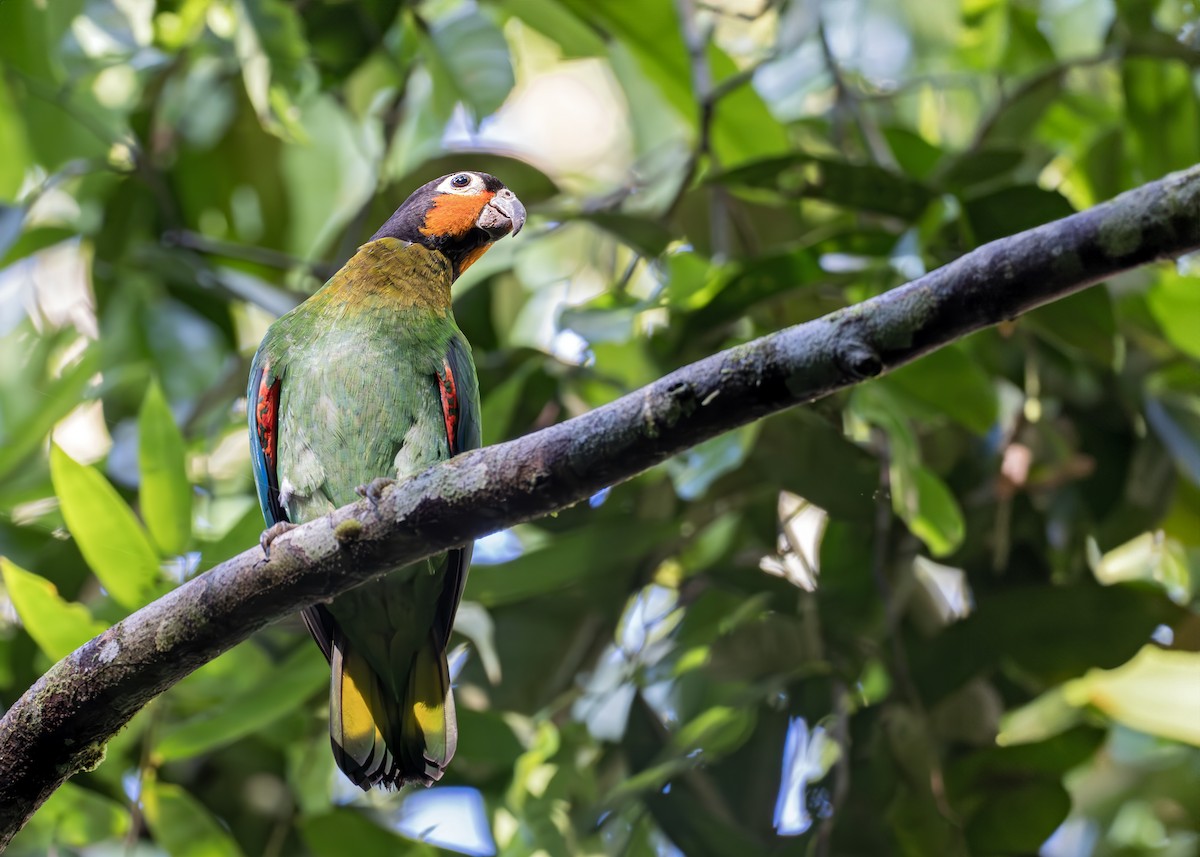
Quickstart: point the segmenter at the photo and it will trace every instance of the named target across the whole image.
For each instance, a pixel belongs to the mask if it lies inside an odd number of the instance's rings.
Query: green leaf
[[[747,81],[726,94],[715,102],[710,133],[715,156],[726,169],[756,159],[777,155],[790,150],[790,142],[784,128],[772,114],[753,86]],[[708,59],[713,77],[719,86],[722,81],[741,73],[731,58],[714,43],[709,43]]]
[[[968,68],[977,69],[991,68],[999,63],[1007,33],[1007,18],[1004,3],[997,0],[978,0],[962,10],[962,28],[958,35],[958,46],[962,55],[960,59]]]
[[[1177,349],[1196,359],[1200,359],[1200,278],[1182,276],[1172,271],[1162,270],[1145,298],[1151,313],[1166,337]]]
[[[643,795],[643,799],[658,825],[682,853],[700,855],[734,855],[763,853],[764,849],[761,841],[725,813],[712,811],[715,792],[694,787],[688,776],[674,778],[670,791],[656,789]],[[663,728],[653,717],[647,706],[638,700],[631,708],[623,746],[633,768],[632,775],[626,777],[625,784],[633,786],[665,780],[672,775],[674,765],[671,761],[662,762],[665,745]],[[644,773],[649,782],[645,783],[640,779]],[[623,786],[618,786],[617,793],[625,790]]]
[[[299,88],[303,77],[302,69],[307,49],[300,22],[294,10],[278,0],[233,0],[231,7],[238,20],[234,35],[235,50],[241,67],[246,93],[263,127],[273,133],[302,140],[303,134],[295,119],[295,112],[289,92]]]
[[[679,497],[684,500],[691,501],[701,497],[719,477],[736,469],[743,463],[753,447],[760,428],[757,422],[714,437],[668,460],[666,466]]]
[[[511,771],[524,748],[503,715],[496,711],[478,711],[459,707],[457,714],[459,729],[458,758],[469,760],[472,765],[487,764]]]
[[[972,842],[971,852],[997,856],[1003,853],[1037,853],[1038,848],[1063,820],[1070,808],[1070,802],[1062,786],[1063,775],[1091,759],[1104,741],[1106,731],[1090,726],[1079,726],[1043,741],[1007,747],[994,747],[976,750],[950,762],[946,770],[946,789],[949,797],[966,815],[967,838]],[[1022,820],[1021,825],[1013,825],[1014,816]]]
[[[1111,366],[1117,353],[1117,328],[1111,296],[1104,286],[1097,286],[1038,308],[1023,317],[1022,323],[1031,326],[1043,337],[1062,346],[1078,350],[1105,366]]]
[[[986,434],[996,421],[998,404],[991,379],[983,369],[958,347],[951,346],[930,353],[918,360],[888,374],[879,383],[899,389],[907,396],[934,410],[939,411],[977,434]]]
[[[506,99],[514,84],[514,76],[507,42],[498,27],[484,14],[476,8],[437,24],[422,39],[422,49],[434,79],[435,89],[444,93],[444,98],[450,102],[462,102],[477,121],[495,112]]]
[[[1054,51],[1039,26],[1039,13],[1033,9],[1023,8],[1015,4],[1005,4],[1005,8],[1008,28],[1008,36],[1002,63],[1004,68],[1015,72],[1040,71],[1050,64],[1056,62]]]
[[[263,683],[276,664],[263,647],[256,645],[238,645],[199,667],[170,689],[169,693],[172,702],[182,714],[208,712],[230,698],[248,694]]]
[[[738,536],[739,528],[744,522],[738,513],[727,513],[718,517],[696,534],[679,554],[678,560],[684,571],[689,575],[696,574],[712,566],[729,553]]]
[[[981,244],[1014,234],[1075,213],[1075,209],[1062,194],[1033,185],[1017,185],[1004,187],[966,200],[964,204],[964,213],[977,243]]]
[[[483,445],[487,446],[508,439],[510,426],[521,400],[521,396],[530,377],[537,370],[537,363],[533,360],[526,360],[516,369],[508,374],[505,380],[488,391],[481,404],[481,421],[483,429]]]
[[[45,654],[56,661],[64,657],[106,629],[106,625],[94,619],[85,605],[67,601],[59,596],[54,585],[40,576],[19,567],[6,558],[0,556],[0,569],[5,589],[15,608],[23,626]]]
[[[340,808],[324,814],[305,817],[300,822],[300,832],[305,842],[317,857],[346,857],[348,843],[353,843],[353,857],[394,857],[399,854],[414,855],[432,853],[432,849],[412,842],[396,835],[374,823],[365,815],[352,809]]]
[[[1088,672],[1086,676],[1067,685],[1065,689],[1066,699],[1076,705],[1091,705],[1112,719],[1136,730],[1200,747],[1200,656],[1200,652],[1166,651],[1153,646],[1145,646],[1131,661],[1114,670]]]
[[[8,126],[0,134],[0,142],[17,141],[13,149],[0,149],[13,158],[13,164],[0,169],[6,184],[20,184],[14,171],[21,170],[20,179],[27,178],[25,168],[35,162],[51,173],[74,158],[103,158],[108,145],[103,133],[96,133],[97,122],[104,129],[105,122],[94,100],[76,90],[70,101],[58,95],[44,96],[67,84],[64,63],[69,53],[63,49],[75,18],[83,13],[85,4],[82,0],[65,0],[52,5],[0,3],[0,52],[6,66],[18,71],[21,77],[9,74],[0,89],[5,92],[19,115],[19,121],[11,122],[0,112],[0,126]]]
[[[929,705],[975,676],[1001,664],[1011,664],[1048,685],[1083,675],[1090,667],[1113,668],[1130,659],[1143,645],[1156,625],[1177,622],[1181,611],[1157,590],[1126,585],[1100,586],[1091,582],[1067,586],[1015,586],[989,593],[969,616],[947,627],[929,643],[912,647],[914,677]]]
[[[1024,147],[1029,145],[1030,128],[1035,127],[1049,107],[1060,97],[1063,87],[1063,74],[1046,76],[1018,90],[1014,97],[1002,100],[998,108],[982,125],[978,134],[977,144],[981,148]]]
[[[1145,412],[1146,420],[1175,460],[1182,472],[1195,484],[1200,485],[1200,397],[1169,391],[1165,391],[1157,395],[1147,395],[1145,399]]]
[[[1056,686],[1023,706],[1007,711],[1001,722],[1001,727],[996,739],[1001,746],[1011,747],[1033,742],[1040,742],[1058,735],[1078,725],[1083,718],[1083,714],[1078,707],[1072,705],[1067,701],[1062,686]]]
[[[162,554],[179,554],[187,548],[191,533],[192,491],[186,475],[183,438],[158,383],[154,381],[149,385],[138,416],[139,443],[138,452],[140,479],[139,497],[141,512],[150,533]]]
[[[943,481],[929,469],[923,466],[905,467],[894,464],[892,470],[893,507],[912,533],[922,540],[935,556],[942,557],[954,552],[961,544],[965,535],[965,522],[956,498]]]
[[[1091,192],[1080,195],[1080,204],[1093,204],[1114,197],[1129,186],[1130,160],[1121,128],[1112,128],[1107,132],[1099,135],[1079,162],[1078,168],[1085,178]]]
[[[257,546],[260,535],[266,527],[262,513],[255,499],[247,505],[245,511],[229,529],[220,538],[209,541],[198,541],[197,548],[201,553],[201,562],[198,570],[203,572],[237,555],[251,547]]]
[[[636,337],[635,326],[638,315],[644,307],[632,297],[607,293],[585,306],[564,308],[559,315],[559,329],[573,331],[581,336],[589,345],[610,344],[620,347],[629,343]]]
[[[708,755],[719,756],[734,751],[748,740],[754,729],[756,722],[754,709],[715,706],[700,713],[685,724],[672,737],[672,743],[684,753],[698,748]]]
[[[588,212],[573,217],[594,224],[625,243],[644,257],[654,259],[662,253],[673,238],[671,232],[658,220],[615,212]]]
[[[618,805],[645,794],[661,791],[668,782],[680,776],[690,769],[694,763],[685,757],[671,756],[644,768],[635,774],[622,778],[611,791],[604,795],[603,805]]]
[[[1060,782],[1036,780],[1016,786],[990,788],[983,792],[986,796],[978,810],[970,816],[965,827],[971,854],[1035,854],[1066,817],[1071,808],[1071,798]]]
[[[172,857],[242,857],[242,853],[233,838],[208,809],[179,785],[149,780],[143,785],[142,800],[144,817],[155,842]]]
[[[12,241],[0,255],[0,269],[33,255],[42,250],[74,237],[79,234],[72,230],[53,226],[40,226],[26,229],[18,235],[12,237]]]
[[[561,3],[551,0],[503,0],[502,8],[536,30],[551,38],[562,51],[564,59],[603,55],[605,48],[603,40]]]
[[[1106,585],[1123,582],[1144,581],[1159,585],[1176,603],[1185,604],[1189,602],[1193,587],[1186,549],[1181,543],[1158,532],[1145,533],[1103,554],[1092,559],[1093,573],[1098,581]]]
[[[780,613],[761,614],[753,621],[740,621],[734,628],[729,620],[718,627],[723,632],[712,647],[708,668],[717,676],[734,681],[756,682],[794,670],[797,660],[807,663],[820,659],[820,651],[807,636],[802,623],[795,617]],[[740,611],[735,620],[748,619],[762,608],[746,601],[746,607],[751,608],[749,617]]]
[[[894,799],[886,811],[886,829],[894,835],[898,847],[896,853],[909,857],[924,857],[928,855],[949,855],[955,853],[955,844],[961,840],[962,834],[945,819],[934,804],[915,790],[898,790]],[[895,728],[890,726],[889,733],[894,732]],[[959,853],[966,853],[964,848]]]
[[[914,179],[894,173],[872,164],[857,164],[809,155],[805,153],[795,153],[756,161],[710,176],[709,182],[746,187],[775,189],[789,196],[801,196],[821,200],[857,211],[871,211],[896,216],[909,221],[916,220],[934,198],[933,191]]]
[[[942,181],[949,187],[959,190],[967,189],[980,184],[999,179],[1016,170],[1027,154],[1024,150],[1013,148],[998,148],[968,151],[956,158],[942,176]]]
[[[306,644],[270,671],[266,678],[249,690],[191,719],[167,726],[153,752],[165,762],[192,757],[230,743],[259,730],[300,706],[316,692],[327,685],[329,677],[328,666],[315,649]]]
[[[876,627],[884,606],[879,598],[875,582],[862,574],[863,568],[870,568],[872,561],[873,526],[866,523],[848,524],[831,517],[821,540],[819,558],[820,576],[817,597],[823,613],[843,617],[829,632],[841,639],[857,639],[870,632],[869,628]],[[864,686],[882,683],[863,680]],[[874,508],[877,503],[870,503],[869,508]]]
[[[1185,545],[1190,550],[1200,548],[1200,487],[1190,482],[1178,482],[1166,517],[1161,524],[1162,530],[1167,537]],[[1196,585],[1200,587],[1200,575],[1195,575]]]
[[[98,370],[99,364],[98,348],[87,348],[76,362],[64,368],[57,378],[43,380],[46,364],[28,366],[25,376],[37,390],[37,394],[24,409],[15,408],[6,417],[4,429],[4,443],[0,445],[0,477],[5,476],[22,463],[30,453],[41,445],[56,423],[78,406],[91,379]],[[49,361],[50,356],[48,347],[39,355]],[[5,356],[17,357],[11,352]]]
[[[71,782],[66,782],[59,787],[34,814],[27,825],[13,840],[10,846],[12,854],[53,854],[57,845],[75,849],[118,840],[127,835],[130,824],[130,815],[127,807],[109,798]]]
[[[672,3],[631,3],[626,0],[563,0],[563,4],[573,10],[578,17],[607,32],[629,47],[648,81],[657,87],[674,108],[684,115],[692,115],[695,110],[687,52],[682,36],[678,17]]]
[[[14,199],[19,191],[27,170],[32,163],[30,148],[24,123],[6,79],[0,79],[0,151],[5,152],[6,157],[0,160],[0,199]]]
[[[720,278],[711,283],[706,282],[698,292],[689,296],[688,305],[696,308],[692,316],[685,321],[689,329],[705,331],[713,327],[730,324],[760,303],[775,298],[795,295],[807,286],[829,276],[821,270],[817,253],[805,249],[785,253],[766,255],[741,263],[728,275]],[[673,303],[676,299],[673,293],[669,296]]]
[[[776,484],[799,495],[825,510],[836,519],[867,521],[873,520],[875,506],[874,497],[880,481],[880,463],[870,454],[847,438],[838,425],[809,409],[800,407],[765,422],[756,448],[758,452],[749,459],[746,470],[752,469],[751,478],[761,484]]]
[[[1030,775],[1045,774],[1060,776],[1088,760],[1105,744],[1106,730],[1096,724],[1074,726],[1045,740],[1009,746],[999,746],[986,749],[977,754],[983,761],[982,769],[989,773],[1018,773]]]
[[[376,142],[335,98],[329,97],[312,98],[306,103],[301,125],[306,141],[306,145],[285,147],[282,158],[283,176],[292,190],[288,215],[288,246],[298,255],[306,258],[332,243],[375,192],[378,179],[374,169],[375,158],[383,155]],[[356,151],[356,158],[339,157],[346,151]]]
[[[385,176],[392,179],[405,178],[404,187],[414,187],[419,183],[407,177],[420,174],[420,184],[428,180],[429,175],[443,174],[435,169],[426,174],[423,166],[433,161],[442,150],[442,140],[456,102],[453,98],[442,93],[449,86],[436,74],[434,69],[418,65],[410,74],[406,92],[406,110],[389,148],[383,171]],[[416,32],[414,24],[404,30],[411,36]],[[451,170],[462,169],[456,164]]]
[[[1126,108],[1125,133],[1141,179],[1148,180],[1192,165],[1200,148],[1200,106],[1192,83],[1192,71],[1185,63],[1161,58],[1143,58],[1131,57],[1120,65]]]
[[[402,73],[407,70],[405,53],[396,50],[391,29],[396,22],[398,10],[404,5],[402,0],[366,0],[355,5],[353,20],[347,20],[344,6],[337,2],[320,2],[297,4],[296,8],[303,21],[303,34],[307,39],[314,64],[318,67],[327,87],[341,85],[350,77],[350,88],[361,81],[363,68],[370,65],[379,70],[380,77],[387,81],[386,73],[393,70]],[[380,59],[387,50],[387,61]]]
[[[616,521],[599,521],[588,527],[555,534],[540,544],[528,547],[521,556],[506,563],[473,567],[469,579],[467,597],[489,607],[520,601],[538,595],[561,590],[580,583],[589,578],[605,575],[639,557],[658,543],[666,531],[662,526],[641,523],[633,525],[626,520]]]
[[[667,277],[666,294],[668,306],[674,309],[693,309],[705,306],[720,289],[726,279],[721,269],[699,254],[687,250],[673,253],[666,258]]]
[[[942,160],[943,150],[910,129],[896,126],[882,128],[884,138],[902,172],[918,179],[928,179]]]
[[[148,537],[123,499],[98,471],[75,462],[58,445],[52,445],[50,454],[51,476],[66,524],[89,566],[113,599],[126,608],[136,609],[153,597],[161,581],[158,556]]]

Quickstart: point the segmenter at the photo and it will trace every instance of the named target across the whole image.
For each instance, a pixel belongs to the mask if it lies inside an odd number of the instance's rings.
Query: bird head
[[[420,244],[445,255],[451,261],[455,278],[481,257],[495,241],[510,233],[517,234],[525,221],[526,211],[514,193],[495,177],[482,172],[462,171],[440,177],[416,189],[370,240],[389,237]]]

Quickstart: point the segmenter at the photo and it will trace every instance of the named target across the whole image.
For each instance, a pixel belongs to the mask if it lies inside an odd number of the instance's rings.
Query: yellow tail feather
[[[409,725],[423,737],[426,772],[435,779],[440,779],[442,772],[454,754],[457,742],[457,721],[445,652],[431,635],[422,649],[416,654],[409,676],[409,683],[406,702],[410,708]]]
[[[410,781],[429,785],[440,779],[457,746],[457,721],[445,653],[432,634],[412,659],[402,701],[392,697],[364,657],[360,656],[342,635],[336,634],[333,642],[330,661],[332,670],[330,732],[336,765],[356,784],[366,790],[375,785],[399,787]]]
[[[337,764],[355,783],[365,789],[385,778],[392,767],[392,761],[384,735],[378,724],[387,724],[387,716],[379,683],[366,660],[348,648],[343,640],[333,647],[331,662],[332,677],[331,690],[330,735]]]

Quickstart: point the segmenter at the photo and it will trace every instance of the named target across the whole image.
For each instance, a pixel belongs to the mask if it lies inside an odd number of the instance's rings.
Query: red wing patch
[[[441,395],[442,410],[451,456],[459,452],[457,434],[459,415],[459,403],[456,383],[448,359],[444,363],[443,373],[438,373],[438,379]]]
[[[282,379],[276,378],[273,384],[268,384],[269,367],[264,367],[261,377],[255,414],[255,423],[258,441],[267,463],[268,472],[274,472],[276,463],[279,396]]]

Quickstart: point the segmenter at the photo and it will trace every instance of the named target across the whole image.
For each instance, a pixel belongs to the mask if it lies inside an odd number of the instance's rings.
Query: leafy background
[[[0,703],[11,703],[52,661],[161,592],[254,544],[262,525],[252,492],[242,397],[249,357],[270,320],[314,290],[419,182],[461,166],[498,173],[533,211],[527,233],[497,246],[456,288],[456,314],[476,349],[488,443],[518,435],[604,403],[696,357],[884,291],[987,241],[1063,215],[1200,159],[1199,38],[1192,4],[1170,0],[901,0],[423,0],[53,0],[0,0],[0,564]],[[402,796],[363,796],[334,774],[326,733],[326,668],[296,621],[281,623],[209,664],[150,705],[109,745],[104,763],[61,788],[11,846],[12,855],[246,855],[521,854],[1186,855],[1200,854],[1200,291],[1194,262],[1185,260],[1127,275],[966,340],[856,390],[721,437],[575,509],[481,542],[458,628],[470,645],[457,682],[462,744],[443,786]]]

